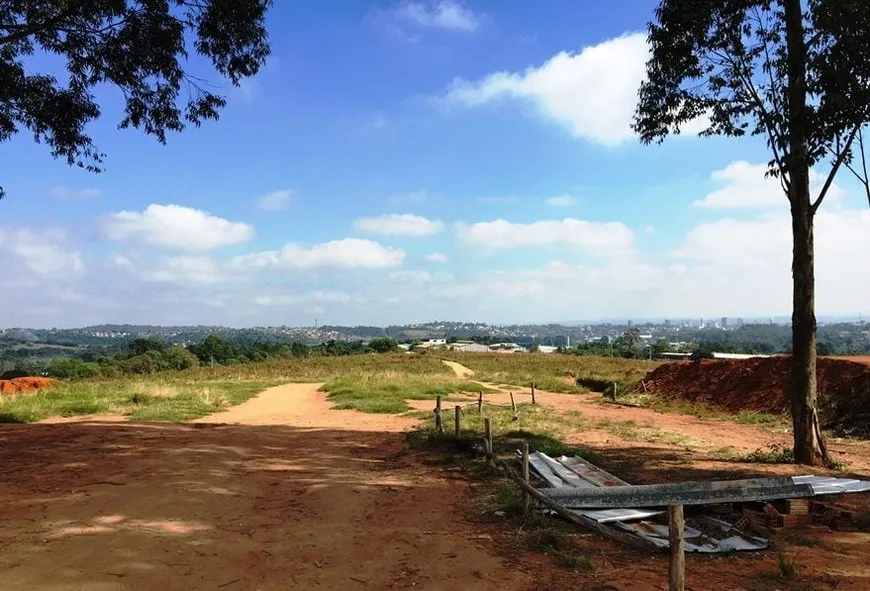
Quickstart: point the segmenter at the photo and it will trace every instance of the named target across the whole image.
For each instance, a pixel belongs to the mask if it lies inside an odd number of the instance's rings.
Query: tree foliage
[[[648,32],[652,55],[647,67],[648,80],[640,88],[638,109],[634,127],[644,142],[661,142],[667,135],[679,133],[688,126],[702,126],[701,136],[763,136],[773,156],[769,163],[769,174],[779,177],[787,194],[793,165],[789,137],[795,122],[789,111],[788,83],[790,75],[787,57],[785,2],[766,0],[668,0],[661,2]],[[799,113],[806,125],[807,165],[811,167],[827,159],[833,163],[831,173],[813,203],[813,212],[820,206],[840,165],[852,163],[854,142],[870,118],[870,4],[862,0],[809,0],[805,21],[805,56],[804,81],[808,100]]]
[[[0,2],[0,143],[26,128],[37,142],[48,144],[53,156],[66,159],[68,163],[99,173],[104,158],[85,128],[102,113],[95,94],[95,87],[108,84],[117,88],[124,100],[124,112],[118,127],[139,129],[165,143],[168,132],[179,132],[189,125],[199,126],[205,120],[216,119],[226,100],[189,69],[196,56],[237,87],[243,78],[255,75],[269,54],[264,18],[272,0],[8,0]],[[34,71],[37,55],[58,56],[65,66],[64,76]]]

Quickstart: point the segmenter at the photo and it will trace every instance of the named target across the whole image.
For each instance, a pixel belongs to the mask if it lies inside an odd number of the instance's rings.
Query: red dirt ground
[[[666,589],[667,556],[648,556],[579,530],[572,536],[579,552],[595,562],[593,572],[576,572],[516,541],[522,531],[478,513],[470,490],[483,485],[451,461],[409,449],[402,433],[415,422],[409,418],[334,410],[315,384],[296,384],[270,389],[248,402],[193,425],[96,422],[0,426],[0,588],[65,590],[194,589],[473,589],[516,590],[573,589],[639,591]],[[802,531],[794,542],[781,540],[799,551],[800,575],[794,586],[777,578],[776,552],[728,557],[687,556],[688,588],[741,590],[806,589],[864,590],[870,588],[870,533]],[[636,483],[749,476],[795,470],[790,466],[733,465],[680,445],[629,442],[604,432],[582,430],[568,435],[569,441],[587,445],[605,467]],[[587,418],[633,419],[640,423],[677,417],[682,422],[662,425],[708,440],[710,445],[759,445],[783,437],[758,427],[721,422],[721,431],[710,421],[682,415],[662,415],[649,410],[597,404],[591,396],[541,394],[538,404],[580,409]],[[867,446],[851,443],[842,447],[850,469],[867,470]],[[865,505],[854,507],[862,515],[869,514]]]
[[[52,379],[40,377],[23,377],[6,380],[0,380],[0,394],[17,394],[34,392],[49,387],[55,383]]]
[[[643,381],[650,392],[666,397],[678,398],[705,403],[728,411],[751,410],[773,413],[783,413],[789,410],[789,378],[791,367],[791,357],[771,357],[740,360],[718,360],[682,361],[664,364],[648,374]],[[870,365],[840,358],[819,358],[818,363],[818,387],[822,409],[834,406],[842,407],[863,405],[870,387]],[[635,387],[639,390],[643,386],[638,383]]]

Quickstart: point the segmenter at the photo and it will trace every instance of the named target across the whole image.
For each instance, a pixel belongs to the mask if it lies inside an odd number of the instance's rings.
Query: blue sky
[[[116,130],[121,104],[112,88],[100,89],[104,115],[89,130],[107,156],[105,173],[95,175],[67,167],[23,134],[3,146],[0,181],[9,195],[0,205],[0,326],[71,326],[107,322],[253,325],[329,323],[382,325],[440,319],[521,322],[640,316],[764,316],[790,314],[789,227],[787,205],[776,183],[763,180],[766,149],[760,141],[699,138],[689,133],[654,147],[641,146],[628,128],[647,53],[644,30],[656,2],[635,0],[614,11],[602,3],[565,1],[522,2],[429,0],[364,1],[276,3],[268,19],[274,53],[261,73],[238,89],[224,85],[229,101],[220,121],[170,137],[167,147],[138,132]],[[870,246],[870,215],[849,177],[842,176],[817,221],[819,314],[862,313],[870,288],[865,269],[855,255]]]

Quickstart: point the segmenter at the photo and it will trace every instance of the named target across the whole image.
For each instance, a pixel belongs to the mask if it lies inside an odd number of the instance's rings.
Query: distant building
[[[723,329],[728,327],[728,317],[722,317],[721,320],[721,326]]]
[[[477,343],[469,343],[467,344],[457,344],[452,347],[454,351],[469,353],[485,353],[491,351],[489,346]]]

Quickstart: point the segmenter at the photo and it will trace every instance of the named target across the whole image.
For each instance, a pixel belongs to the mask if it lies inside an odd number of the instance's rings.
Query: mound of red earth
[[[646,390],[663,398],[680,399],[703,403],[730,412],[745,410],[773,413],[788,413],[790,409],[790,385],[791,358],[787,356],[738,360],[717,360],[683,361],[664,364],[649,373],[644,379]],[[834,358],[818,358],[818,373],[819,408],[822,421],[826,427],[842,435],[870,435],[870,364]],[[638,382],[634,387],[639,391],[644,386]]]
[[[0,394],[17,394],[34,392],[48,387],[54,384],[54,380],[42,377],[22,377],[6,380],[0,380]]]

